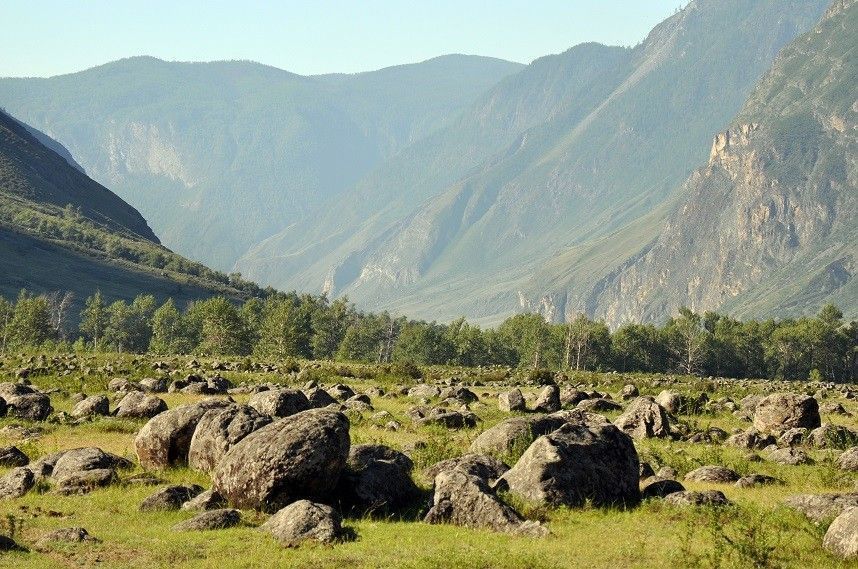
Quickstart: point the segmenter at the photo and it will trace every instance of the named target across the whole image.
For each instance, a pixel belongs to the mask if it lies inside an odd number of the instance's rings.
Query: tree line
[[[748,378],[855,380],[858,369],[858,322],[845,322],[841,310],[827,304],[816,316],[779,320],[739,320],[714,312],[696,313],[684,307],[663,325],[627,324],[612,332],[605,323],[579,315],[570,322],[559,324],[548,323],[538,314],[519,314],[508,318],[497,327],[484,329],[461,318],[445,324],[359,311],[346,299],[329,300],[326,296],[274,292],[239,303],[220,296],[193,302],[180,308],[170,299],[159,305],[152,295],[139,295],[132,301],[106,302],[100,291],[89,297],[79,315],[68,314],[73,304],[70,292],[36,295],[23,290],[14,301],[0,297],[0,354],[15,350],[38,349],[225,356],[248,355],[274,359],[299,358],[385,363],[406,362],[422,365],[484,366],[497,365],[532,369],[672,373]]]

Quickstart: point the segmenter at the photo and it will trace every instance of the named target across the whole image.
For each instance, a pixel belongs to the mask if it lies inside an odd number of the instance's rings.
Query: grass
[[[17,500],[0,502],[0,532],[14,530],[16,540],[31,551],[0,554],[0,567],[288,567],[529,568],[584,567],[850,567],[827,554],[820,546],[825,528],[816,526],[780,503],[792,494],[849,491],[855,486],[857,476],[835,469],[833,451],[811,450],[815,465],[787,466],[752,459],[745,450],[722,446],[650,439],[635,442],[641,458],[656,467],[672,466],[682,478],[686,472],[705,464],[722,464],[740,472],[768,474],[782,480],[784,484],[741,489],[728,485],[686,483],[690,490],[719,489],[736,505],[725,509],[677,509],[655,499],[630,510],[546,508],[512,502],[528,517],[545,521],[553,534],[546,539],[535,539],[451,526],[436,526],[400,519],[348,518],[344,523],[356,533],[357,540],[333,546],[280,547],[272,537],[257,529],[265,516],[244,510],[242,525],[229,530],[176,533],[169,528],[192,515],[187,512],[140,513],[137,507],[156,487],[122,484],[79,496],[60,496],[45,488]],[[383,443],[398,449],[412,449],[416,482],[426,489],[431,484],[419,471],[437,461],[462,454],[481,431],[510,416],[497,410],[494,395],[505,388],[500,380],[489,386],[470,387],[481,399],[470,407],[482,419],[477,428],[450,432],[438,427],[415,427],[405,411],[416,402],[404,396],[373,397],[374,410],[351,422],[352,443]],[[15,444],[33,458],[61,449],[92,445],[134,459],[133,437],[144,421],[103,418],[77,425],[45,423],[21,425],[41,429],[41,437],[24,441],[0,434],[0,446]],[[83,384],[90,394],[102,389],[111,377],[139,378],[154,375],[149,357],[91,356]],[[317,372],[329,384],[343,381],[359,392],[380,384],[390,394],[396,384],[410,385],[414,380],[392,377],[389,369],[373,371],[373,366],[323,365]],[[79,376],[59,377],[45,364],[46,371],[33,379],[42,388],[61,387],[51,398],[57,411],[70,410],[69,392],[81,389]],[[624,383],[635,382],[644,394],[655,394],[664,387],[651,384],[653,378],[591,374],[585,379],[594,389],[616,394]],[[80,525],[102,541],[96,543],[35,545],[47,531]],[[718,427],[728,430],[749,425],[726,412],[679,417],[699,428]],[[156,473],[166,482],[210,485],[209,477],[185,468],[175,468]],[[767,384],[744,382],[716,387],[717,396],[738,399],[750,392],[771,389]],[[289,376],[228,371],[220,373],[235,383],[273,381],[290,384]],[[7,380],[29,357],[7,358],[0,367],[0,380]],[[702,390],[702,383],[677,377],[670,388],[692,395]],[[370,415],[384,410],[403,426],[399,431],[388,431]],[[837,417],[839,423],[856,428],[856,401],[842,400],[853,417]],[[164,394],[170,408],[199,398],[185,394]],[[436,368],[427,371],[428,377],[447,378],[454,371]],[[171,365],[183,368],[189,358],[167,358]],[[539,388],[525,385],[525,396],[532,398]],[[0,428],[18,421],[0,418]],[[142,471],[138,469],[122,473],[123,479]],[[360,378],[340,376],[356,371]],[[417,515],[427,506],[415,506]]]

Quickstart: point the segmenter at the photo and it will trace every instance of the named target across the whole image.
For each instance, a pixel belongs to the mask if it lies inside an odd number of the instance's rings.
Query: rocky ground
[[[504,369],[462,369],[299,362],[274,363],[123,356],[19,356],[0,361],[0,567],[126,566],[249,567],[261,566],[400,567],[846,567],[858,564],[858,386],[588,373],[537,374]]]

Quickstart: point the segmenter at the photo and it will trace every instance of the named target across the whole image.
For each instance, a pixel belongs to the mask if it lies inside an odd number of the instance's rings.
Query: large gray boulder
[[[6,414],[10,417],[27,420],[36,421],[45,420],[53,410],[48,396],[35,390],[30,386],[19,383],[4,382],[0,384],[0,396],[5,402]]]
[[[854,472],[858,472],[858,446],[849,449],[842,453],[836,460],[836,464],[839,469]]]
[[[858,507],[850,507],[843,511],[831,524],[826,532],[823,541],[823,547],[830,552],[844,559],[853,559],[858,558]]]
[[[630,403],[625,412],[615,419],[614,424],[623,431],[635,439],[661,438],[670,436],[669,420],[665,411],[652,397],[644,396],[636,399]]]
[[[836,517],[846,509],[852,507],[858,507],[858,493],[844,493],[842,494],[807,494],[791,496],[784,500],[784,505],[801,512],[814,522],[821,523]]]
[[[270,517],[260,528],[274,536],[284,546],[293,547],[307,541],[322,543],[333,543],[342,539],[344,534],[341,523],[341,516],[330,506],[305,500],[300,500],[283,508]]]
[[[579,507],[589,500],[595,505],[633,506],[640,501],[639,482],[639,459],[631,438],[598,415],[586,414],[565,424],[551,434],[540,437],[532,444],[513,467],[501,477],[499,484],[505,483],[511,492],[532,502],[558,506],[563,505]]]
[[[168,409],[166,402],[157,396],[137,391],[133,391],[126,394],[118,404],[114,412],[116,417],[136,419],[152,418]]]
[[[179,510],[183,504],[189,501],[202,492],[202,488],[197,485],[171,485],[160,489],[146,498],[141,504],[140,511],[145,512]]]
[[[717,465],[706,465],[693,470],[686,474],[685,481],[712,483],[728,484],[733,483],[742,478],[738,473],[729,468]]]
[[[364,514],[388,513],[397,511],[409,505],[420,493],[410,475],[413,465],[411,459],[402,453],[388,447],[380,445],[365,444],[351,447],[346,468],[341,478],[337,493],[346,508]]]
[[[99,470],[104,469],[130,468],[134,465],[128,460],[95,447],[85,447],[65,451],[58,459],[52,469],[51,477],[60,485],[64,485],[66,480],[85,471]]]
[[[109,415],[109,399],[103,395],[94,395],[88,397],[76,404],[70,413],[72,417],[79,418],[95,416],[104,416]]]
[[[347,462],[350,445],[348,419],[341,413],[325,409],[314,409],[295,414],[260,428],[230,448],[213,473],[213,488],[235,507],[275,511],[296,500],[304,498],[330,499]]]
[[[217,509],[203,512],[187,520],[176,524],[172,527],[173,531],[207,531],[211,530],[224,529],[238,525],[242,519],[239,510],[229,509]]]
[[[539,393],[534,405],[534,410],[538,412],[551,413],[561,410],[560,391],[556,385],[546,385]]]
[[[516,534],[543,535],[547,533],[547,529],[537,523],[525,522],[519,514],[509,506],[503,503],[492,491],[484,480],[460,470],[443,471],[435,478],[433,504],[423,520],[431,524],[450,524]]]
[[[462,456],[440,461],[424,469],[423,474],[428,480],[434,480],[440,472],[451,470],[460,470],[466,473],[477,477],[485,481],[491,485],[509,470],[509,466],[501,461],[491,456],[470,453]]]
[[[230,402],[222,400],[205,400],[200,402],[182,406],[160,413],[148,421],[139,432],[134,441],[135,448],[142,467],[146,469],[160,469],[174,465],[187,463],[188,454],[192,437],[199,422],[208,411],[229,406]]]
[[[664,390],[655,398],[655,402],[670,413],[678,413],[682,408],[684,401],[683,395],[675,392]]]
[[[527,410],[526,403],[521,391],[518,388],[499,394],[498,399],[498,406],[501,411],[508,412],[519,412]]]
[[[0,499],[11,499],[18,498],[26,494],[35,484],[35,478],[33,473],[28,467],[17,467],[9,471],[0,478]]]
[[[554,431],[565,423],[565,418],[542,415],[536,415],[525,417],[514,417],[507,419],[484,431],[470,445],[469,452],[477,454],[500,455],[508,453],[517,447],[527,448],[537,437]]]
[[[671,493],[664,498],[664,501],[675,506],[685,507],[692,506],[729,506],[731,503],[722,492],[715,490],[710,490],[706,491],[683,491]]]
[[[765,432],[780,432],[792,428],[804,428],[813,429],[819,427],[821,423],[817,401],[811,396],[789,393],[777,393],[767,396],[758,402],[754,413],[753,424],[758,431]]]
[[[304,393],[298,390],[288,389],[274,389],[257,393],[251,396],[248,402],[249,406],[257,410],[260,414],[280,418],[289,416],[310,409],[311,405]]]
[[[6,468],[7,467],[15,467],[26,466],[29,462],[29,457],[23,452],[15,446],[9,446],[7,447],[0,447],[0,467]]]
[[[244,405],[234,405],[223,409],[213,409],[207,412],[198,423],[191,440],[188,455],[188,463],[191,468],[207,473],[212,473],[220,461],[229,449],[251,433],[272,422],[271,417],[262,414],[252,407]]]

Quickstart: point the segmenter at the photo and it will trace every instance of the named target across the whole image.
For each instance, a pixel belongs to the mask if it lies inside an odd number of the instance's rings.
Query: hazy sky
[[[364,71],[402,63],[416,62],[451,52],[492,56],[526,63],[542,55],[560,52],[580,42],[595,41],[615,45],[634,45],[644,38],[647,32],[688,0],[381,0],[132,0],[0,0],[0,21],[4,22],[0,43],[0,76],[48,76],[76,71],[124,57],[147,54],[168,60],[195,61],[249,59],[303,74]]]

